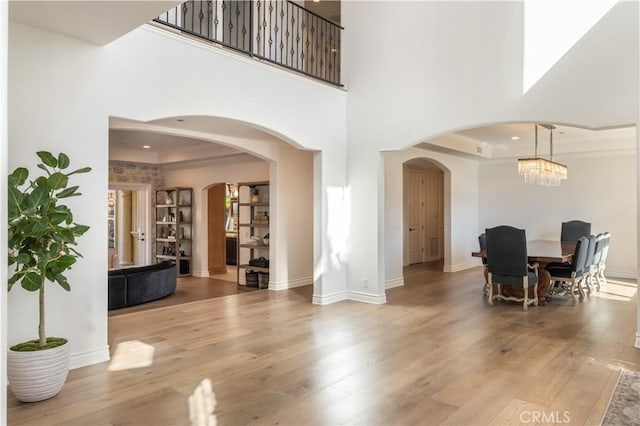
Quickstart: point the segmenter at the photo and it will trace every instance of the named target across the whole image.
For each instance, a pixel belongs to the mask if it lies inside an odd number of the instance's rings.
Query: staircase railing
[[[157,17],[154,21],[192,35],[227,47],[332,84],[341,85],[340,76],[340,58],[341,26],[312,12],[288,0],[189,0]]]

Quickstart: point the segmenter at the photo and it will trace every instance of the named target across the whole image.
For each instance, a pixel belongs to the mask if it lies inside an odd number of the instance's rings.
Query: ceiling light
[[[513,136],[512,135],[511,140],[517,141],[515,140],[520,140],[520,137],[518,136]]]
[[[143,148],[145,149],[149,149],[152,147],[149,145],[143,145]]]
[[[535,124],[535,156],[531,158],[521,158],[517,160],[518,164],[518,173],[524,176],[525,183],[534,183],[546,186],[559,186],[562,180],[567,180],[567,166],[553,161],[553,129],[556,127],[552,125],[541,124],[539,125],[550,130],[550,155],[548,160],[538,157],[538,124]]]

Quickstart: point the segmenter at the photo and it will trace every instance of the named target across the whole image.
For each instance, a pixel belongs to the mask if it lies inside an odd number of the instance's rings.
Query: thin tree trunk
[[[40,347],[44,347],[46,345],[45,324],[45,298],[44,294],[45,282],[43,281],[39,291],[39,327],[38,325],[39,343]]]

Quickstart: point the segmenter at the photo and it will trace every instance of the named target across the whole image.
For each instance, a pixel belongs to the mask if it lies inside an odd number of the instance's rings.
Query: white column
[[[351,211],[350,248],[347,283],[349,299],[370,303],[379,304],[386,303],[386,297],[384,279],[384,175],[382,168],[382,157],[379,151],[373,147],[367,145],[367,141],[357,141],[350,140],[348,150],[348,182],[351,193]]]
[[[344,246],[349,242],[348,228],[349,220],[348,210],[350,203],[350,195],[349,190],[346,186],[346,177],[345,156],[342,148],[337,147],[332,151],[327,150],[314,154],[314,248],[313,259],[314,263],[313,274],[313,303],[323,305],[347,299],[347,275],[348,247]]]
[[[0,219],[0,258],[3,266],[0,266],[0,282],[3,283],[0,292],[0,425],[7,424],[6,414],[7,410],[6,402],[7,396],[6,391],[7,387],[6,370],[7,326],[7,293],[6,289],[7,277],[6,261],[7,257],[7,233],[5,224],[7,223],[7,177],[8,173],[7,166],[8,145],[7,122],[8,53],[8,1],[0,1],[0,52],[2,52],[0,59],[0,185]]]

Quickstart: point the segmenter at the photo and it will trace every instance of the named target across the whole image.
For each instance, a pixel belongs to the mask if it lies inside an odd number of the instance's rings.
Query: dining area
[[[604,274],[611,235],[607,232],[592,234],[591,223],[576,219],[561,223],[560,236],[558,240],[526,239],[526,230],[507,225],[494,226],[478,236],[479,250],[472,252],[472,256],[482,258],[484,281],[483,293],[487,298],[489,305],[493,305],[495,301],[520,302],[524,311],[528,310],[529,306],[546,306],[550,301],[560,300],[574,304],[581,302],[593,292],[598,291],[607,280]]]

